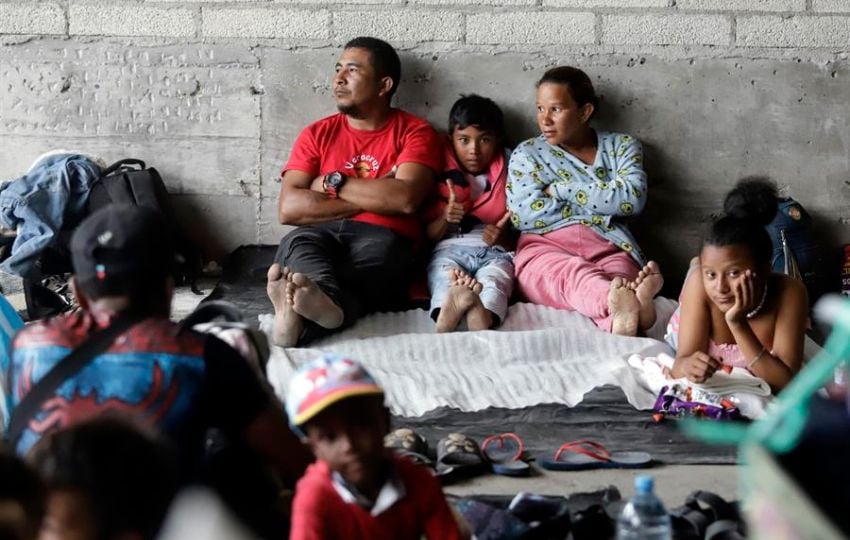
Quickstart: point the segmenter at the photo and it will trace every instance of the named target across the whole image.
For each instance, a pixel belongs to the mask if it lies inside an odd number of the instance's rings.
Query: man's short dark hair
[[[497,135],[500,139],[504,140],[503,114],[498,105],[491,99],[474,94],[463,96],[454,103],[449,114],[449,135],[453,134],[455,129],[464,129],[471,126],[475,126],[482,130],[491,132]]]
[[[168,446],[125,420],[104,416],[52,433],[37,444],[33,453],[33,462],[42,475],[50,492],[66,492],[79,494],[90,503],[97,538],[115,538],[124,533],[138,533],[145,539],[155,539],[178,487],[176,459]]]
[[[387,95],[390,100],[399,86],[401,74],[401,63],[398,55],[394,48],[388,43],[382,40],[372,37],[356,37],[345,44],[344,49],[356,48],[363,49],[369,52],[373,67],[379,77],[390,77],[393,83],[392,87]]]

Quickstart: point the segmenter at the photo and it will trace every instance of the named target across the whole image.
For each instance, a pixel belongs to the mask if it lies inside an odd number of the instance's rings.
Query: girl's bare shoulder
[[[771,282],[777,287],[779,300],[782,304],[789,303],[793,303],[793,305],[804,305],[808,306],[808,294],[804,283],[797,279],[783,274],[773,273]]]

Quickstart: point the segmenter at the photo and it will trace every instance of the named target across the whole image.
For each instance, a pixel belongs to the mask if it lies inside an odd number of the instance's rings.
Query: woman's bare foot
[[[656,320],[656,312],[654,304],[654,298],[660,291],[663,285],[664,280],[657,263],[653,261],[649,261],[640,272],[632,287],[640,305],[639,318],[639,326],[642,331],[645,331],[652,327]]]
[[[309,277],[301,273],[292,273],[288,280],[293,287],[291,297],[293,311],[306,319],[310,320],[327,329],[336,329],[343,323],[343,310],[315,284]]]
[[[612,317],[612,324],[611,333],[614,334],[628,336],[636,336],[638,328],[640,306],[635,293],[630,287],[630,282],[623,278],[616,277],[612,280],[609,291],[608,300],[609,313]]]
[[[275,312],[272,336],[273,343],[278,346],[289,347],[295,346],[303,328],[303,321],[300,315],[293,310],[292,296],[288,290],[292,287],[289,281],[291,274],[288,268],[275,263],[269,269],[267,275],[267,293],[274,307]]]
[[[442,305],[436,323],[436,331],[439,333],[450,332],[455,330],[463,317],[476,302],[480,303],[478,295],[470,290],[469,288],[459,284],[454,284],[450,288]]]

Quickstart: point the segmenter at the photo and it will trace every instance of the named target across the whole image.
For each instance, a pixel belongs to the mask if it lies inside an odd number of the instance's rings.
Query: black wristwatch
[[[338,198],[339,191],[347,179],[347,177],[337,170],[323,177],[323,191],[331,198]]]

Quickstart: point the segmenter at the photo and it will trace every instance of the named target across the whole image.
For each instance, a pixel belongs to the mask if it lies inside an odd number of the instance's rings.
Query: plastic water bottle
[[[662,503],[653,492],[654,482],[653,477],[646,475],[640,475],[635,478],[635,494],[624,508],[618,519],[617,530],[617,540],[671,540],[672,536],[671,527],[671,519]]]

